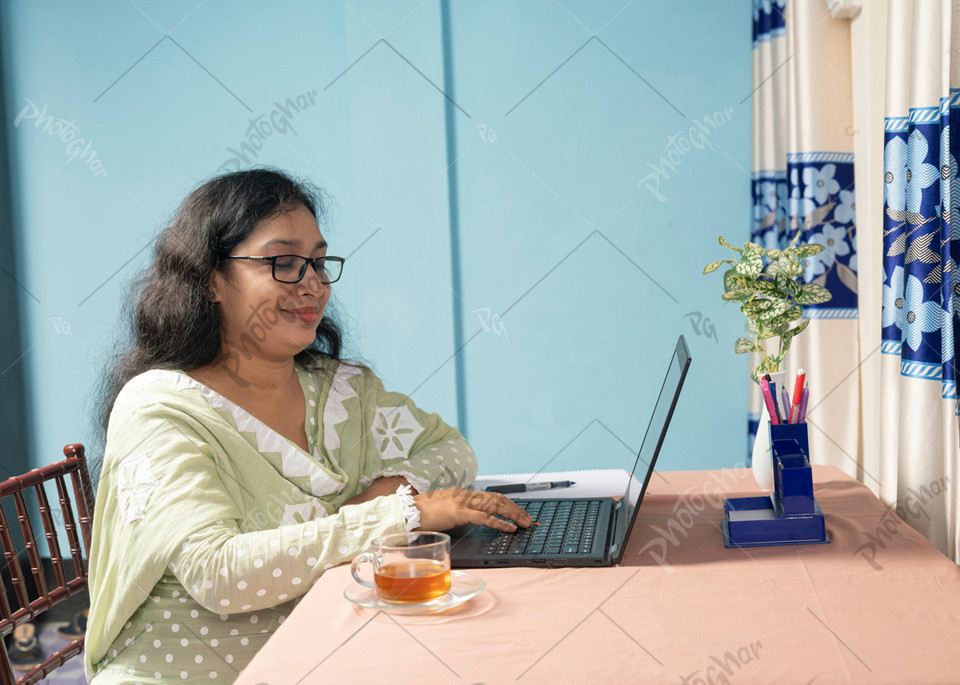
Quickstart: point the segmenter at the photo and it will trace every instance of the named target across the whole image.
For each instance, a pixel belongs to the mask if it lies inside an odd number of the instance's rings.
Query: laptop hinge
[[[610,558],[614,558],[617,554],[619,546],[618,542],[619,536],[617,535],[620,518],[617,514],[622,505],[623,498],[622,498],[613,504],[613,526],[611,526],[611,538],[613,541],[610,546],[608,554]]]

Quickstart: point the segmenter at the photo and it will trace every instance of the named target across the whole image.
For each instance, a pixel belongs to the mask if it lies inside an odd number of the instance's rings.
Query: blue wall
[[[335,199],[325,237],[349,262],[333,296],[351,337],[350,351],[375,367],[387,384],[465,428],[486,472],[615,466],[638,448],[677,333],[685,333],[695,361],[659,466],[664,470],[732,466],[745,455],[745,363],[731,352],[742,323],[735,307],[721,306],[719,277],[700,277],[702,265],[722,255],[715,236],[744,237],[749,225],[750,8],[745,2],[451,2],[445,17],[441,2],[222,2],[119,1],[93,4],[17,0],[0,5],[17,258],[21,267],[22,355],[32,424],[32,463],[50,463],[66,442],[90,442],[94,389],[116,335],[123,297],[133,276],[149,262],[151,240],[189,190],[219,170],[268,163],[310,177]]]

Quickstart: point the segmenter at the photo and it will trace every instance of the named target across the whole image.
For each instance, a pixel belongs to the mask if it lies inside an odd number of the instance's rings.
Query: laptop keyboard
[[[480,551],[482,555],[525,554],[585,554],[592,550],[600,501],[531,500],[517,503],[532,517],[534,523],[528,528],[520,528],[514,533],[506,533],[487,528],[487,534],[495,536],[483,544]]]

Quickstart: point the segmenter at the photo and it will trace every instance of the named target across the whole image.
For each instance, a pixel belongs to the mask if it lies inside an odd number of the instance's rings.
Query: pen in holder
[[[769,432],[774,481],[774,492],[768,496],[725,499],[723,529],[725,545],[731,547],[828,543],[823,514],[814,498],[809,452],[807,423],[769,425]]]

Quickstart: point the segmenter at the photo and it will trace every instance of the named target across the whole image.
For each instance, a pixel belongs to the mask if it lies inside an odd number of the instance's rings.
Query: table
[[[514,568],[469,570],[486,579],[486,591],[457,609],[430,616],[394,616],[350,604],[341,594],[352,581],[347,565],[328,570],[240,676],[236,683],[533,683],[651,682],[699,685],[709,683],[960,683],[960,569],[860,484],[833,466],[814,466],[816,496],[825,514],[830,544],[739,549],[725,549],[720,528],[723,497],[760,494],[749,469],[654,473],[620,567],[579,569]]]

